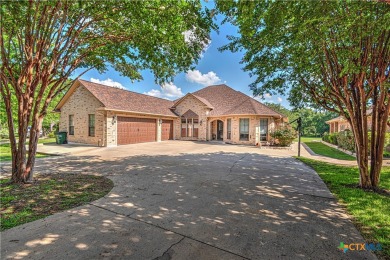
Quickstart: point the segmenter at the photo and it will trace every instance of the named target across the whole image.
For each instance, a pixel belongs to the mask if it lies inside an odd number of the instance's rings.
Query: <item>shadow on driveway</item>
[[[144,259],[274,259],[278,258],[295,259],[377,259],[368,251],[352,251],[345,254],[337,248],[340,243],[364,243],[363,239],[341,207],[336,202],[322,181],[314,171],[293,158],[275,157],[253,153],[239,153],[219,152],[211,153],[164,155],[143,155],[105,159],[97,156],[67,157],[39,160],[36,172],[62,172],[106,175],[114,181],[115,187],[107,196],[89,204],[2,232],[1,241],[3,258],[51,258],[62,259],[66,258],[83,259],[87,258]]]

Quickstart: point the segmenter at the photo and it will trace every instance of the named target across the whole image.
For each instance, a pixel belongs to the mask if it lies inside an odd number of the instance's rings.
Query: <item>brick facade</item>
[[[216,135],[217,130],[217,126],[216,122],[220,119],[223,123],[223,141],[227,143],[236,144],[256,145],[260,143],[260,119],[268,119],[268,133],[266,142],[270,142],[271,138],[269,134],[272,130],[276,129],[281,122],[277,122],[273,117],[260,116],[256,115],[233,115],[231,116],[220,117],[214,118],[210,118],[208,122],[210,131],[209,135],[209,139],[212,140],[213,135]],[[240,122],[240,119],[249,119],[249,140],[240,140],[240,130],[239,126]],[[228,139],[228,127],[227,123],[228,119],[231,119],[231,137],[232,138]]]
[[[157,131],[156,141],[159,142],[161,141],[161,134],[162,129],[161,124],[162,120],[173,120],[174,125],[177,120],[171,117],[151,115],[144,114],[140,113],[136,113],[111,111],[107,111],[106,123],[107,129],[107,141],[106,146],[117,146],[117,131],[118,117],[146,118],[153,119],[157,120],[156,121]],[[174,140],[175,138],[175,133],[176,129],[174,128],[173,132]]]
[[[96,86],[94,84],[83,81],[77,81],[57,107],[57,111],[60,111],[60,131],[64,131],[69,132],[69,115],[73,115],[74,127],[74,135],[68,135],[68,142],[82,143],[100,146],[118,146],[118,117],[127,117],[146,118],[156,120],[156,141],[161,141],[162,137],[162,120],[173,120],[173,140],[198,140],[209,141],[214,140],[217,135],[217,124],[218,120],[222,121],[223,127],[222,138],[224,142],[235,144],[239,144],[256,145],[260,144],[260,121],[263,117],[268,119],[268,133],[265,143],[271,141],[269,132],[278,127],[279,124],[283,122],[282,116],[278,114],[265,116],[261,116],[261,112],[258,111],[253,114],[222,115],[218,116],[215,111],[218,111],[204,98],[189,94],[175,103],[171,101],[156,99],[151,100],[144,109],[154,109],[151,104],[167,106],[167,111],[163,108],[157,109],[155,113],[143,112],[132,112],[125,110],[115,108],[115,102],[111,100],[109,95],[112,91],[119,95],[130,95],[128,104],[138,104],[143,108],[145,104],[143,95],[116,89],[105,86]],[[248,140],[240,140],[240,118],[245,118],[249,119],[249,127]],[[89,136],[88,118],[90,114],[95,115],[95,136]],[[196,130],[191,127],[185,128],[182,132],[182,118],[183,114],[187,119],[187,123],[193,123],[191,118],[195,118],[194,126],[197,126]],[[233,90],[223,85],[222,90],[227,90],[231,92],[233,100],[236,95],[244,95],[241,93]],[[231,119],[231,138],[228,140],[227,125],[228,119]],[[251,109],[253,105],[249,97],[246,96],[244,101],[248,103]],[[255,105],[263,109],[263,105],[256,103]],[[107,102],[114,106],[112,107],[107,107]],[[189,134],[185,138],[182,133]],[[139,101],[132,99],[133,95]],[[144,97],[149,99],[152,97],[146,96]],[[223,104],[228,104],[224,100]]]
[[[180,119],[176,120],[175,125],[175,139],[180,140],[187,140],[191,139],[202,140],[213,140],[213,135],[216,135],[217,131],[217,121],[220,120],[223,122],[223,141],[234,144],[240,144],[255,145],[259,143],[260,139],[259,133],[260,129],[260,118],[268,118],[268,132],[277,127],[278,123],[273,117],[269,117],[256,115],[244,115],[216,117],[208,117],[208,113],[210,110],[207,106],[193,96],[187,96],[175,107],[175,113],[180,116],[190,110],[194,111],[199,117],[199,122],[203,122],[199,126],[199,134],[198,138],[193,138],[181,137],[181,129],[182,125]],[[247,141],[240,140],[239,123],[241,118],[249,118],[249,140]],[[231,119],[231,139],[227,140],[227,119]],[[268,133],[267,142],[271,140],[271,139]]]
[[[198,132],[198,136],[197,140],[207,140],[207,112],[211,110],[204,104],[193,96],[188,96],[180,102],[176,107],[177,108],[173,111],[180,117],[189,110],[191,110],[196,113],[199,117]],[[184,140],[193,139],[195,138],[181,138],[181,120],[180,118],[175,121],[174,125],[175,133],[175,139],[180,140]]]
[[[105,117],[103,112],[96,110],[103,107],[100,101],[99,101],[84,87],[80,85],[73,93],[66,102],[61,109],[59,131],[63,131],[68,132],[68,142],[83,143],[90,144],[98,146],[104,146],[103,136],[103,132],[104,124]],[[88,127],[88,114],[95,114],[95,136],[89,136]],[[74,135],[69,135],[69,115],[73,115],[74,127]]]

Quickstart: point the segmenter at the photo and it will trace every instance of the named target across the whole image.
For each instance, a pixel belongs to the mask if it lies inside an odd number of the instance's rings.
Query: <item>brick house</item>
[[[287,118],[252,98],[223,84],[206,87],[193,93],[189,93],[177,100],[172,101],[107,86],[78,79],[71,87],[56,107],[56,111],[60,113],[60,121],[59,130],[68,132],[68,142],[92,144],[99,146],[113,146],[136,143],[170,140],[202,140],[206,141],[219,140],[227,143],[255,145],[271,141],[270,131],[277,128],[287,122]]]
[[[351,130],[351,127],[348,121],[342,116],[338,116],[338,117],[332,119],[325,122],[329,125],[329,133],[335,133],[343,131],[349,129],[347,130]],[[372,118],[371,115],[372,111],[373,110],[369,109],[367,111],[367,117],[368,129],[371,130],[371,122]],[[390,127],[388,124],[387,128],[387,132],[390,132]]]
[[[329,133],[335,133],[346,130],[351,130],[351,128],[349,123],[343,116],[339,116],[337,117],[332,119],[325,122],[329,125]]]

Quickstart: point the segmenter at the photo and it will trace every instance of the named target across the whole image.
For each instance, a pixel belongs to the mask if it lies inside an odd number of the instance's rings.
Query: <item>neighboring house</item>
[[[351,130],[351,128],[349,123],[343,116],[339,116],[337,117],[332,119],[325,122],[329,125],[329,133],[335,133],[346,130],[346,129]]]
[[[56,107],[56,111],[61,113],[60,118],[59,130],[68,132],[68,142],[84,143],[102,146],[112,146],[137,143],[170,140],[220,140],[228,143],[256,145],[260,143],[266,143],[272,141],[268,131],[277,128],[287,122],[287,118],[252,98],[223,84],[206,87],[193,93],[189,93],[175,101],[171,101],[82,80],[77,80]]]
[[[338,116],[338,117],[332,119],[325,122],[329,125],[329,129],[330,127],[329,133],[335,133],[346,130],[351,130],[351,127],[348,121],[342,116]],[[367,112],[368,117],[367,118],[368,125],[368,129],[371,130],[371,125],[372,119],[371,115],[372,111],[371,109],[368,109]],[[387,132],[390,132],[390,126],[387,126]]]

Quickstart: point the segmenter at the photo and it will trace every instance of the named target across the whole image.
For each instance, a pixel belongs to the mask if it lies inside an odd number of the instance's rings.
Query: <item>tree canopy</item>
[[[360,172],[360,185],[366,188],[377,187],[382,163],[385,133],[390,111],[390,81],[390,5],[384,2],[370,1],[217,1],[217,9],[226,15],[226,20],[239,27],[239,36],[229,36],[230,43],[220,49],[234,51],[243,50],[245,53],[243,58],[244,70],[249,71],[254,78],[254,82],[250,86],[254,93],[260,95],[267,93],[289,93],[289,102],[296,107],[302,107],[308,105],[315,105],[344,116],[350,124],[356,141],[357,159]],[[372,124],[370,153],[368,143],[368,114],[371,114]],[[368,153],[371,157],[371,166],[369,170]]]
[[[72,83],[69,78],[77,78],[87,71],[93,69],[103,72],[110,66],[132,80],[142,79],[140,70],[149,70],[154,74],[157,84],[169,81],[176,73],[187,70],[198,61],[203,48],[208,44],[210,31],[214,26],[210,12],[197,1],[172,1],[168,0],[148,1],[132,1],[128,0],[118,1],[69,1],[54,0],[50,1],[15,1],[2,3],[0,11],[1,33],[0,42],[1,62],[0,71],[1,93],[7,113],[7,121],[9,129],[13,162],[13,180],[19,182],[31,179],[35,158],[37,137],[48,108],[52,100]],[[25,143],[27,128],[31,121],[31,129],[27,164]],[[15,95],[17,100],[17,120],[16,125],[13,116],[12,96]],[[16,145],[15,132],[19,133],[19,141]]]
[[[359,80],[364,82],[364,90],[369,95],[372,84],[377,86],[379,82],[388,82],[389,72],[389,53],[390,5],[373,1],[236,1],[218,1],[217,6],[222,13],[226,14],[225,22],[229,21],[238,26],[239,30],[239,36],[229,36],[230,43],[220,49],[233,51],[244,50],[245,54],[242,60],[244,67],[255,79],[250,86],[254,93],[260,95],[267,93],[289,94],[289,101],[295,107],[301,107],[306,105],[321,106],[340,114],[345,110],[345,106],[336,106],[335,98],[343,98],[346,102],[348,91],[338,92],[332,87],[337,79],[349,83]],[[362,78],[357,77],[363,72]]]
[[[301,128],[302,132],[302,135],[307,136],[322,136],[325,132],[329,132],[329,126],[325,122],[337,116],[337,114],[323,110],[319,110],[311,108],[288,109],[284,107],[280,104],[270,103],[263,103],[275,111],[276,111],[288,117],[290,122],[292,122],[300,116],[302,120],[302,124]],[[297,122],[291,123],[292,127],[297,128]]]

